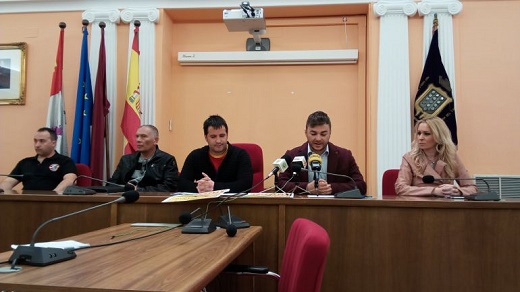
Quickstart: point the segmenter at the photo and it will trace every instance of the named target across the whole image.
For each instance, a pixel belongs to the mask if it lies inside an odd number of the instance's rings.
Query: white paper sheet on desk
[[[237,197],[241,198],[292,198],[294,197],[294,193],[249,193],[247,194],[242,194]],[[220,196],[225,197],[226,196],[233,197],[238,195],[235,193],[227,193]]]
[[[224,189],[222,190],[218,190],[209,192],[199,193],[189,193],[183,192],[175,193],[170,197],[169,197],[161,202],[163,203],[176,202],[181,202],[188,201],[205,199],[212,198],[217,198],[223,194],[229,191],[229,189]]]
[[[35,243],[36,248],[37,247],[49,247],[56,248],[69,249],[74,248],[74,249],[82,247],[86,247],[90,246],[90,244],[78,242],[78,241],[71,240],[67,240],[65,241],[61,241],[45,242]],[[12,244],[11,247],[12,249],[16,249],[19,245]],[[24,246],[29,246],[29,244],[24,244]]]

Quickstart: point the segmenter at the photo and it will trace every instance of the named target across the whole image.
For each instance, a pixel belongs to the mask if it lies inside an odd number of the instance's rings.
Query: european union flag
[[[90,165],[91,137],[92,112],[93,102],[93,97],[88,56],[88,33],[87,26],[83,25],[83,36],[78,83],[77,91],[76,108],[72,144],[71,157],[75,162]]]

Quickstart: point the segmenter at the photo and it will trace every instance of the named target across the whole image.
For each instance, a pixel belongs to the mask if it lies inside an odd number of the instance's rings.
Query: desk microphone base
[[[19,245],[15,250],[9,259],[10,264],[17,259],[16,264],[23,264],[35,266],[45,266],[75,258],[77,256],[73,250],[68,250],[60,248],[39,247],[31,246],[23,246]]]
[[[338,193],[335,194],[335,197],[338,198],[357,199],[362,199],[366,197],[360,193],[359,189],[356,188],[356,189],[346,191]]]
[[[491,192],[479,193],[473,194],[465,197],[466,200],[473,201],[499,201],[500,199],[499,195],[496,192],[492,191]]]
[[[216,230],[216,226],[212,221],[211,219],[194,219],[189,223],[182,228],[182,233],[193,234],[206,234],[211,233]]]
[[[246,228],[250,227],[250,225],[247,221],[243,220],[237,216],[233,215],[231,215],[231,224],[235,225],[235,227],[239,229],[242,228]],[[229,222],[229,215],[223,215],[219,217],[219,219],[216,225],[222,228],[226,228],[228,226]]]

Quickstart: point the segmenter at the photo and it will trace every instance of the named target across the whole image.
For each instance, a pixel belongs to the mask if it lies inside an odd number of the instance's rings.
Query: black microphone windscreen
[[[424,175],[422,179],[424,183],[426,183],[430,184],[434,182],[435,180],[435,178],[431,175],[426,175],[425,177]]]
[[[139,192],[138,192],[134,190],[130,191],[127,191],[122,194],[122,195],[125,199],[125,203],[132,203],[138,200],[139,198]]]
[[[297,164],[293,164],[291,167],[291,168],[294,173],[298,173],[301,172],[302,168],[301,166]]]
[[[186,212],[181,214],[180,214],[179,218],[179,222],[184,225],[190,223],[192,219],[192,215],[190,213]]]
[[[226,227],[226,232],[229,237],[234,237],[237,233],[237,227],[233,224],[228,224]]]
[[[288,164],[289,164],[293,161],[292,160],[291,156],[290,156],[286,154],[281,157],[281,158],[285,160],[287,163]]]

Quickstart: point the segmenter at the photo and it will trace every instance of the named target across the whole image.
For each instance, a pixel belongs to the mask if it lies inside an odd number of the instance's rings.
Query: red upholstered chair
[[[241,148],[247,151],[250,157],[253,170],[253,186],[259,184],[250,191],[252,192],[259,192],[264,189],[264,185],[262,181],[264,177],[263,168],[263,153],[262,149],[259,145],[252,143],[234,143],[233,145],[237,147]]]
[[[77,174],[78,176],[82,175],[90,177],[92,176],[92,172],[89,166],[85,164],[77,163],[76,162]],[[79,177],[76,182],[77,186],[91,186],[93,181],[89,178],[85,177]]]
[[[278,288],[279,292],[320,292],[326,261],[330,245],[330,239],[328,233],[324,228],[312,221],[302,218],[298,218],[293,223],[289,232],[283,256],[281,270],[279,275],[268,271],[268,267],[230,265],[225,271],[241,274],[254,275],[264,275],[274,277],[279,279]]]
[[[397,195],[395,189],[395,183],[397,179],[399,171],[399,169],[388,169],[383,173],[382,182],[382,195],[385,196],[395,196]]]
[[[302,218],[298,218],[293,223],[289,232],[282,262],[282,267],[280,273],[281,276],[278,287],[278,291],[299,291],[297,292],[314,291],[319,292],[321,289],[322,280],[325,268],[326,260],[330,244],[330,239],[327,232],[324,228],[310,220]]]

